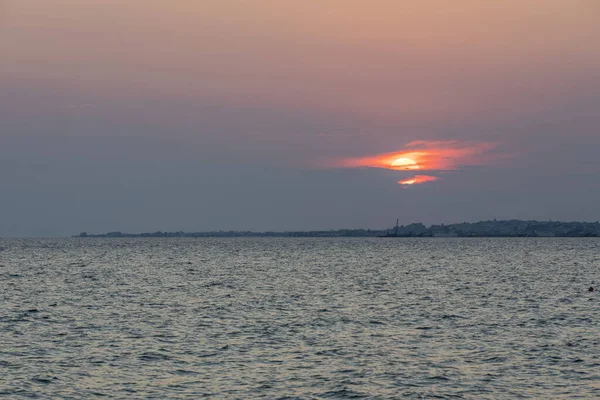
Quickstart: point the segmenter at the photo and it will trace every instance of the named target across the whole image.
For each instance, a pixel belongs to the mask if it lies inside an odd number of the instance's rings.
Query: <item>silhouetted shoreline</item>
[[[421,223],[416,223],[399,226],[395,235],[395,228],[378,230],[364,229],[350,229],[306,231],[290,231],[282,232],[268,231],[264,232],[240,231],[174,232],[133,233],[113,232],[101,234],[89,234],[84,232],[73,237],[90,238],[121,238],[184,237],[192,238],[211,237],[379,237],[383,236],[390,237],[596,237],[600,236],[600,222],[573,222],[506,220],[501,221],[492,220],[472,223],[445,224],[427,226]]]

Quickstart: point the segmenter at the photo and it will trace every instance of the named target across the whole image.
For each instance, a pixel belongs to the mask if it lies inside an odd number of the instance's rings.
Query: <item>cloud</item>
[[[422,184],[427,182],[431,182],[439,180],[439,178],[435,176],[425,175],[417,175],[410,178],[403,180],[398,181],[398,184],[405,186],[406,185],[413,185]]]
[[[486,165],[494,159],[490,153],[497,145],[493,143],[486,143],[451,141],[426,141],[420,140],[407,143],[402,150],[362,157],[338,159],[331,162],[329,166],[345,168],[359,168],[363,167],[374,168],[380,168],[401,171],[452,171],[464,166]],[[398,182],[403,185],[410,184],[418,184],[438,180],[436,176],[424,175],[418,175]]]

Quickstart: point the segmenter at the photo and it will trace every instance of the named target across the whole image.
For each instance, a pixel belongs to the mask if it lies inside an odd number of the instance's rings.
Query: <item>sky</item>
[[[600,215],[600,3],[596,0],[507,0],[491,2],[476,0],[325,0],[321,1],[289,0],[0,0],[0,236],[65,236],[82,232],[124,231],[293,230],[391,227],[398,216],[401,222],[447,223],[508,218],[599,221]]]

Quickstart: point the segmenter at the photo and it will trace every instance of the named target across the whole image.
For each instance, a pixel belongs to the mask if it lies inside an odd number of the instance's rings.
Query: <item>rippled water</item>
[[[209,395],[218,398],[533,398],[600,397],[600,283],[593,293],[587,288],[600,280],[600,239],[386,239],[114,239],[0,240],[0,284],[3,307],[0,311],[0,395],[12,397],[69,398],[197,398]]]

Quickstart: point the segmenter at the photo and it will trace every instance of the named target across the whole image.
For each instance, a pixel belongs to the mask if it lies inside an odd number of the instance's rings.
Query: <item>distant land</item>
[[[506,220],[501,221],[491,220],[471,223],[444,224],[427,226],[421,223],[414,223],[407,225],[380,230],[346,229],[319,231],[256,232],[248,231],[174,232],[166,232],[140,233],[134,234],[118,232],[111,232],[103,234],[89,234],[84,232],[74,237],[89,238],[117,238],[186,237],[191,238],[214,237],[377,237],[381,236],[414,237],[596,237],[600,236],[600,222],[574,222]]]

